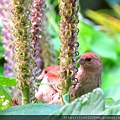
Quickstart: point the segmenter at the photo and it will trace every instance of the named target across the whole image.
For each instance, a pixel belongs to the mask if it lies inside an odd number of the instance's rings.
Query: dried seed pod
[[[22,93],[22,104],[26,104],[30,102],[29,97],[29,83],[28,85],[32,72],[32,68],[34,67],[33,60],[31,56],[30,46],[31,38],[30,32],[29,29],[31,26],[29,14],[30,14],[29,8],[30,8],[31,1],[29,0],[30,1],[24,0],[26,1],[16,0],[18,1],[15,0],[11,1],[12,11],[13,16],[12,19],[14,25],[13,26],[13,32],[15,39],[14,39],[15,57],[15,68],[17,83],[18,88],[21,89]]]
[[[58,85],[63,86],[60,95],[61,93],[61,96],[67,93],[68,93],[70,87],[72,82],[73,78],[75,78],[76,68],[76,62],[75,58],[78,54],[79,56],[77,49],[79,45],[77,42],[77,36],[78,32],[79,32],[77,27],[78,19],[77,15],[78,9],[78,0],[60,0],[60,2],[59,9],[60,9],[59,13],[61,17],[60,24],[60,33],[59,35],[61,43],[62,44],[60,50],[60,72],[59,76],[60,78],[61,84]],[[62,104],[64,104],[63,102]]]

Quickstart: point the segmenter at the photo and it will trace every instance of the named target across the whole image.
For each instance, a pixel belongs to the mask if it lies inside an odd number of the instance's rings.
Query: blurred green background
[[[94,52],[99,55],[101,59],[103,64],[102,85],[102,90],[104,91],[105,97],[111,97],[115,100],[116,100],[120,99],[119,91],[120,89],[120,11],[120,1],[118,0],[80,0],[80,4],[79,17],[79,22],[78,27],[80,31],[78,35],[78,41],[80,44],[79,49],[80,55],[85,52],[90,51]],[[60,19],[58,7],[58,0],[46,0],[46,6],[47,4],[46,11],[46,15],[48,19],[48,32],[50,33],[57,57],[59,56],[60,41],[59,38],[59,23]],[[0,76],[3,76],[4,64],[5,61],[3,57],[4,51],[1,43],[2,39],[1,32],[0,33]],[[2,23],[0,23],[0,32],[2,28]],[[58,60],[56,64],[60,64]]]

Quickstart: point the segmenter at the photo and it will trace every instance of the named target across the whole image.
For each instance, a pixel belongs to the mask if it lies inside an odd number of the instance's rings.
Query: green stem
[[[30,103],[30,99],[29,95],[30,93],[29,88],[26,88],[21,90],[22,92],[22,105],[24,105]]]
[[[61,105],[64,106],[65,104],[64,99],[63,101],[63,96],[62,98]]]

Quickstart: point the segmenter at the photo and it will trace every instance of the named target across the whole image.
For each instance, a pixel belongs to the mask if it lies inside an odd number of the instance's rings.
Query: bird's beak
[[[85,63],[83,59],[80,58],[77,63],[81,65],[83,65]]]

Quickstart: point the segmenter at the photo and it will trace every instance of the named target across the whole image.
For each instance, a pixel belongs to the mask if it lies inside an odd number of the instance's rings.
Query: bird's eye
[[[48,70],[45,70],[45,73],[48,73]]]
[[[86,61],[89,61],[87,62],[91,61],[91,58],[86,58]]]

